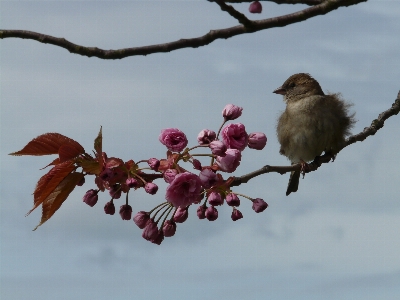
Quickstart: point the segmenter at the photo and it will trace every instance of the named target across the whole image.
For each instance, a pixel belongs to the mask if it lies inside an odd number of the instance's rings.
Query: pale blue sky
[[[53,217],[36,231],[31,232],[40,220],[40,209],[25,217],[32,205],[32,192],[43,171],[39,169],[51,161],[54,157],[11,157],[6,154],[20,149],[31,139],[45,132],[58,132],[76,140],[90,152],[99,129],[103,125],[104,149],[110,156],[136,160],[165,156],[165,148],[157,141],[161,129],[174,126],[185,132],[191,145],[195,145],[198,132],[204,128],[217,130],[221,122],[221,111],[225,104],[234,103],[244,108],[241,121],[249,132],[264,131],[269,139],[264,151],[244,150],[241,167],[233,174],[241,175],[265,165],[285,165],[289,162],[280,154],[275,135],[276,117],[285,108],[281,96],[271,93],[290,75],[299,72],[310,72],[320,83],[324,91],[339,92],[354,105],[357,121],[353,133],[358,133],[383,111],[391,106],[400,88],[399,1],[370,1],[348,8],[341,8],[327,15],[289,26],[217,41],[205,47],[110,61],[70,54],[67,50],[29,40],[15,39],[0,40],[1,95],[1,299],[222,299],[398,299],[400,292],[400,194],[398,161],[400,121],[399,116],[391,118],[375,136],[345,149],[335,161],[306,176],[297,193],[285,197],[288,175],[267,174],[237,188],[237,192],[264,199],[271,205],[264,213],[255,214],[243,199],[240,208],[245,218],[231,222],[229,207],[220,208],[218,221],[197,220],[194,207],[190,211],[189,220],[179,226],[175,237],[166,239],[160,247],[141,239],[141,232],[132,221],[122,221],[118,215],[105,215],[102,208],[110,198],[104,193],[95,207],[91,208],[81,201],[85,191],[95,186],[89,177],[84,186],[76,189]],[[31,30],[65,38],[75,43],[109,49],[147,45],[202,35],[213,29],[237,25],[235,21],[215,4],[205,1],[108,1],[1,1],[0,28]],[[164,200],[165,184],[160,183],[160,190],[156,196],[150,196],[141,191],[133,193],[131,201],[134,211],[150,209]],[[265,3],[263,14],[248,17],[265,18],[295,11],[299,6]],[[247,15],[248,3],[234,6]]]

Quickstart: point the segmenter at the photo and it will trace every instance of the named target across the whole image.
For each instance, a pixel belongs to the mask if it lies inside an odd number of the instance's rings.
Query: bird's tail
[[[290,177],[286,193],[286,197],[287,196],[292,192],[296,192],[298,189],[299,182],[300,176],[300,170],[296,171],[292,171]]]

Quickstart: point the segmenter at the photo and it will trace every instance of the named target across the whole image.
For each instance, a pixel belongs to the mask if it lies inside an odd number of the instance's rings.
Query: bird
[[[355,114],[350,114],[349,110],[352,105],[343,99],[340,93],[333,93],[325,94],[317,80],[307,73],[299,73],[291,76],[278,88],[273,91],[273,93],[283,95],[283,99],[286,104],[286,108],[279,117],[276,128],[277,130],[277,137],[280,144],[280,153],[288,158],[292,165],[301,163],[301,170],[292,171],[290,177],[286,193],[286,196],[298,190],[300,174],[304,174],[308,167],[307,163],[313,160],[324,152],[334,156],[341,150],[344,145],[346,136],[350,135],[350,130],[356,122],[354,118]]]

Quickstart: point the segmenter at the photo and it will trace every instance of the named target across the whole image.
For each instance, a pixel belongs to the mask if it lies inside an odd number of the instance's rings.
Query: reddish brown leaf
[[[82,173],[77,173],[76,172],[68,174],[59,184],[48,196],[42,203],[42,217],[40,223],[36,226],[34,230],[44,223],[61,207],[62,203],[66,200],[69,195],[74,189],[76,185],[84,176]]]
[[[42,170],[52,165],[56,165],[60,163],[60,159],[59,158],[55,158],[57,159],[54,159],[51,163],[40,169],[41,170]]]
[[[103,154],[103,127],[100,127],[100,129],[99,133],[95,139],[94,142],[94,149],[96,152],[96,156],[98,163],[99,161],[100,166],[103,166],[104,161]]]
[[[67,145],[73,149],[75,153],[84,153],[84,148],[77,142],[65,136],[58,133],[47,133],[42,135],[41,135],[31,141],[21,150],[16,152],[10,153],[10,155],[33,155],[38,156],[43,155],[58,154],[59,150],[61,146]]]
[[[101,127],[99,132],[98,135],[94,141],[94,150],[95,148],[97,158],[100,159],[102,152],[102,127]]]
[[[111,157],[106,160],[106,168],[112,168],[110,169],[115,168],[121,166],[125,165],[124,164],[123,160],[119,159],[120,158]]]
[[[63,162],[72,159],[76,157],[84,152],[84,149],[82,153],[81,150],[82,149],[79,149],[70,145],[66,144],[67,145],[62,145],[59,149],[58,153],[59,155],[60,162]]]
[[[79,165],[82,167],[83,171],[89,174],[93,174],[97,175],[101,172],[102,168],[97,160],[88,160],[84,159],[79,162]]]
[[[76,169],[76,165],[75,167],[72,161],[66,161],[55,166],[46,174],[41,177],[38,182],[34,192],[34,207],[26,214],[28,215],[42,203],[55,189],[64,179],[66,176]]]

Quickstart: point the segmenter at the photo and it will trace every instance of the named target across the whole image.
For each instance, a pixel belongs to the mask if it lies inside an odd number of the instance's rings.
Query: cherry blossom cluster
[[[256,132],[248,134],[243,123],[229,123],[242,115],[242,108],[232,104],[227,104],[222,112],[224,120],[218,132],[207,129],[201,130],[197,137],[198,145],[188,149],[188,139],[182,131],[176,128],[163,129],[158,140],[168,149],[166,158],[162,159],[151,158],[147,160],[136,163],[131,160],[126,162],[114,157],[108,158],[106,154],[102,152],[103,165],[95,180],[98,188],[87,191],[82,200],[87,204],[93,206],[97,203],[99,191],[108,191],[111,197],[110,201],[105,204],[104,209],[105,213],[111,215],[115,214],[114,200],[120,198],[122,194],[126,194],[126,203],[120,206],[119,213],[123,220],[133,220],[136,225],[143,230],[142,237],[156,244],[161,244],[164,238],[174,236],[177,224],[185,222],[188,217],[188,210],[191,205],[197,205],[197,215],[199,219],[206,219],[214,222],[218,217],[217,207],[225,203],[232,208],[231,220],[236,221],[244,217],[238,209],[241,202],[238,196],[251,200],[253,210],[258,213],[263,211],[269,206],[266,202],[259,198],[254,199],[232,191],[230,186],[234,178],[224,179],[221,173],[233,173],[240,164],[243,150],[247,147],[252,149],[261,150],[266,146],[267,138],[264,133]],[[162,177],[168,185],[165,195],[165,202],[158,205],[149,212],[140,211],[132,217],[132,208],[128,202],[129,190],[143,188],[149,194],[153,195],[157,193],[159,187],[151,181]],[[182,163],[190,163],[195,171],[189,171],[181,167]],[[208,157],[210,163],[204,166],[197,158]],[[194,154],[193,149],[207,149],[209,153]],[[150,174],[144,172],[149,169],[155,172]],[[81,166],[85,169],[84,159]],[[141,163],[146,165],[140,168]]]

